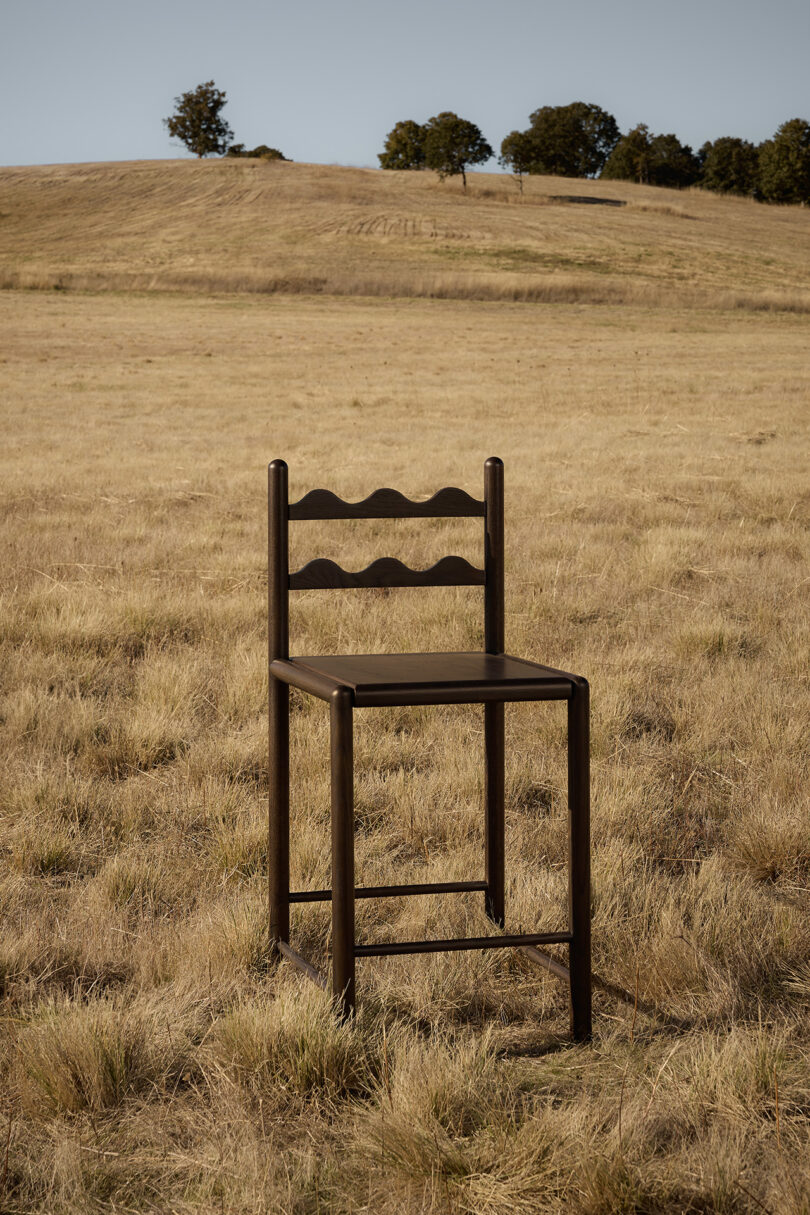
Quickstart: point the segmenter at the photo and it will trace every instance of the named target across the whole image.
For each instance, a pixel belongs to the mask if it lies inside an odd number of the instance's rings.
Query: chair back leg
[[[503,927],[505,923],[505,775],[504,704],[500,702],[491,702],[484,705],[485,771],[485,823],[486,913],[498,926]]]
[[[590,850],[590,789],[589,688],[586,680],[576,677],[572,682],[572,693],[568,703],[568,716],[569,894],[570,964],[571,1029],[574,1039],[583,1040],[590,1038],[592,1026],[591,993]]]
[[[355,898],[354,853],[353,728],[353,698],[348,690],[341,688],[332,693],[330,705],[331,787],[332,859],[332,991],[340,1015],[346,1018],[354,1012],[356,1004],[355,981]]]

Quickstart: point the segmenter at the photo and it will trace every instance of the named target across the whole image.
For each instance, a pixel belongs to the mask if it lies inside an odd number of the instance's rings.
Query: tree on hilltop
[[[216,88],[214,81],[210,80],[175,98],[175,113],[163,121],[171,137],[178,139],[200,159],[207,155],[224,155],[234,134],[220,113],[227,100],[225,92]]]
[[[810,203],[810,123],[800,118],[795,118],[782,124],[772,138],[761,145],[759,153],[759,189],[762,197],[768,201],[783,203]]]
[[[713,141],[707,141],[700,149],[701,172],[699,183],[703,188],[717,192],[754,196],[757,191],[757,182],[759,155],[757,147],[749,141],[735,137],[721,137]]]
[[[378,155],[381,168],[388,170],[415,170],[425,167],[425,128],[412,120],[404,120],[397,123],[387,136],[383,152]]]
[[[646,124],[641,123],[620,138],[603,168],[600,176],[606,179],[629,180],[644,184],[649,183],[650,157],[650,147],[651,139],[649,129]]]
[[[619,140],[620,132],[614,117],[597,105],[578,101],[564,106],[544,106],[530,114],[530,126],[526,133],[533,149],[533,166],[530,172],[573,177],[593,177],[597,176]]]
[[[682,145],[674,134],[651,135],[648,126],[642,123],[636,126],[619,140],[605,164],[600,176],[605,179],[634,181],[638,183],[674,187],[686,187],[696,182],[700,171],[700,163],[689,145]]]
[[[654,136],[650,142],[650,160],[649,179],[651,184],[676,188],[682,188],[695,184],[700,172],[700,161],[689,145],[682,144],[676,136],[670,133]]]
[[[477,125],[461,118],[453,112],[443,112],[427,121],[425,125],[424,149],[426,166],[437,172],[441,180],[449,176],[461,175],[466,192],[466,171],[468,167],[486,162],[494,155],[492,147],[486,140]]]
[[[262,144],[248,151],[243,143],[236,143],[229,146],[226,153],[229,158],[245,158],[260,159],[266,161],[289,161],[279,149]]]
[[[499,158],[499,163],[505,168],[509,168],[516,179],[520,192],[523,193],[523,175],[532,172],[535,161],[534,156],[534,146],[529,132],[514,130],[502,140]]]

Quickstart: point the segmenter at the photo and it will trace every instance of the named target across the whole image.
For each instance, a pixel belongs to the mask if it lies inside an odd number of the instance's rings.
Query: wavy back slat
[[[289,575],[289,586],[291,590],[312,589],[405,587],[450,586],[485,586],[485,571],[474,567],[461,556],[446,556],[430,568],[414,571],[397,559],[389,557],[379,558],[366,568],[357,572],[346,571],[330,559],[315,559]]]
[[[288,506],[289,520],[340,519],[455,517],[486,517],[486,504],[456,487],[447,487],[436,492],[431,498],[424,501],[414,501],[407,498],[399,491],[388,488],[379,489],[358,503],[346,502],[329,490],[319,489],[310,491],[302,499]]]

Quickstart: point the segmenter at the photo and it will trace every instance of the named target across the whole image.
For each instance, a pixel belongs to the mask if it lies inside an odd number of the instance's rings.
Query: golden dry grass
[[[694,280],[727,307],[687,307],[661,293],[644,308],[619,256],[609,274],[624,305],[250,294],[4,291],[1,595],[0,1208],[17,1211],[338,1212],[807,1212],[810,1200],[808,1113],[810,660],[807,318],[800,312],[735,308],[740,293],[800,289],[800,274],[747,279],[758,259],[808,222],[806,214],[683,195],[678,207],[717,209],[716,236],[694,245]],[[337,1026],[324,997],[284,965],[267,968],[264,881],[266,854],[264,465],[276,454],[289,459],[293,494],[323,483],[353,498],[386,483],[420,494],[453,482],[479,494],[482,459],[499,453],[507,469],[507,644],[511,651],[588,674],[594,694],[594,967],[599,978],[593,1046],[569,1045],[565,988],[518,956],[477,954],[367,961],[359,967],[361,1014],[354,1026]],[[477,875],[480,870],[480,711],[463,708],[358,714],[358,879],[368,882]],[[515,929],[556,922],[564,902],[565,817],[563,715],[552,705],[508,710],[508,919]],[[293,637],[301,651],[478,646],[482,638],[479,592],[302,593],[293,600]],[[327,730],[322,704],[295,698],[293,867],[301,884],[328,883]],[[387,551],[421,565],[449,550],[479,557],[477,524],[369,524],[298,525],[294,558],[326,553],[351,565]],[[117,275],[141,275],[140,259],[73,202],[73,237],[52,245],[34,207],[26,239],[37,274],[87,271],[92,247]],[[474,930],[483,922],[479,898],[360,905],[363,938]],[[292,166],[304,182],[297,203],[302,230],[315,187],[425,191],[460,226],[496,201],[440,194],[429,181]],[[536,207],[596,243],[619,214],[630,238],[658,248],[670,218],[643,210],[668,194],[623,190],[627,209]],[[302,278],[321,252],[337,276],[356,256],[347,237],[313,235],[298,246]],[[296,910],[296,942],[323,962],[330,928],[324,908]],[[392,275],[399,256],[407,298],[412,245],[392,236],[368,275]],[[237,198],[219,215],[219,241],[250,227]],[[133,212],[149,256],[168,213]],[[49,174],[75,185],[84,170],[17,170],[18,190]],[[180,169],[220,179],[224,165],[164,166],[167,200]],[[239,261],[236,235],[233,257],[207,252],[206,274],[230,274]],[[502,210],[505,234],[522,206],[513,199]],[[129,168],[102,167],[126,189]],[[196,202],[183,232],[195,242]]]

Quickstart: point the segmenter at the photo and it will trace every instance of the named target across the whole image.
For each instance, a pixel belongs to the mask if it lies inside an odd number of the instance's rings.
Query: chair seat
[[[307,656],[275,660],[271,665],[272,673],[286,682],[323,696],[338,687],[350,688],[356,707],[371,706],[461,703],[505,701],[568,699],[576,677],[543,665],[509,655],[480,652],[442,652],[430,653]]]

